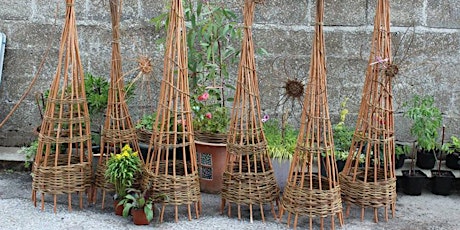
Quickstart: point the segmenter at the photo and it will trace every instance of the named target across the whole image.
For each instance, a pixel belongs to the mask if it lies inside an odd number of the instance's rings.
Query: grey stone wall
[[[460,135],[460,81],[458,77],[460,70],[460,2],[456,0],[393,0],[391,4],[392,27],[394,46],[395,63],[399,65],[400,73],[394,80],[394,96],[396,136],[399,141],[410,141],[408,120],[402,117],[401,105],[415,94],[434,94],[436,104],[442,112],[447,135]],[[47,57],[32,92],[9,121],[0,130],[0,146],[20,146],[34,139],[33,129],[40,124],[40,117],[33,94],[48,89],[56,68],[59,39],[63,22],[65,2],[53,0],[0,0],[0,30],[8,37],[2,81],[0,87],[0,119],[3,119],[20,98],[39,69],[43,56]],[[268,55],[257,57],[257,66],[264,112],[276,116],[288,108],[294,108],[291,114],[291,120],[296,123],[300,108],[300,101],[283,100],[283,83],[288,79],[307,81],[315,15],[315,0],[267,0],[265,5],[257,6],[254,30],[255,46],[267,49]],[[369,54],[376,0],[326,0],[325,19],[325,33],[327,56],[329,104],[333,121],[337,121],[341,101],[346,97],[351,98],[347,106],[351,113],[347,122],[353,126],[358,111],[366,66]],[[148,20],[164,11],[168,1],[125,0],[122,21],[122,44],[123,66],[125,73],[137,66],[136,60],[139,55],[147,55],[153,59],[155,66],[154,79],[161,77],[163,50],[155,42],[165,34],[161,31],[156,31]],[[86,72],[108,77],[110,69],[111,31],[108,0],[77,0],[76,6],[81,58]],[[221,1],[241,14],[241,0]],[[131,110],[135,121],[143,111],[132,103]],[[127,74],[128,79],[136,78],[137,72]],[[154,88],[154,94],[159,92]]]

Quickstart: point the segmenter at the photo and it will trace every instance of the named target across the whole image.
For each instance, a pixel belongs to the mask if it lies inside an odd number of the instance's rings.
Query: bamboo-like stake
[[[140,153],[137,137],[125,99],[123,76],[122,69],[122,59],[120,51],[120,19],[122,11],[122,0],[110,0],[110,8],[112,24],[112,56],[110,78],[110,87],[108,93],[108,104],[106,112],[106,117],[101,137],[100,152],[98,163],[98,167],[96,175],[96,181],[95,196],[98,189],[102,189],[102,208],[104,208],[105,198],[105,192],[114,190],[113,185],[105,179],[106,162],[112,153],[116,154],[120,153],[124,145],[129,144],[132,149]],[[96,203],[96,195],[93,202]],[[138,155],[142,158],[141,154]]]
[[[250,220],[253,221],[253,206],[258,204],[261,210],[262,221],[265,220],[263,209],[263,204],[270,204],[272,213],[276,219],[276,214],[274,208],[274,202],[278,202],[279,190],[277,186],[271,162],[268,154],[266,140],[262,128],[259,89],[256,71],[253,40],[252,35],[252,28],[254,16],[255,0],[245,0],[243,13],[244,17],[244,34],[236,89],[229,128],[229,132],[227,142],[227,150],[226,167],[223,177],[224,182],[222,192],[221,212],[223,213],[226,204],[228,203],[228,216],[231,216],[231,206],[233,202],[237,205],[238,213],[238,219],[241,219],[241,205],[248,205],[250,212]]]
[[[71,195],[76,192],[79,194],[79,200],[80,208],[83,208],[82,192],[88,192],[91,186],[92,174],[91,166],[92,158],[90,124],[84,84],[83,71],[80,58],[74,4],[75,0],[66,0],[66,6],[65,21],[60,43],[58,65],[50,90],[38,139],[39,143],[32,170],[34,175],[32,185],[32,200],[36,207],[36,192],[41,193],[41,208],[44,209],[44,203],[45,193],[53,194],[54,212],[56,211],[57,194],[67,194],[69,212],[72,208]]]
[[[192,220],[191,205],[195,205],[196,219],[201,211],[201,198],[195,148],[188,81],[186,31],[182,0],[171,0],[171,9],[169,15],[169,21],[166,44],[163,75],[152,136],[150,140],[148,153],[144,170],[144,178],[143,187],[151,189],[153,197],[162,194],[167,196],[168,200],[158,200],[162,205],[159,222],[163,222],[164,212],[167,205],[173,205],[176,223],[178,219],[178,206],[187,205],[188,220]]]
[[[391,51],[390,16],[390,7],[389,0],[378,0],[375,18],[372,45],[363,91],[363,95],[350,151],[343,171],[340,175],[343,198],[347,205],[347,215],[349,215],[350,205],[354,203],[361,208],[361,217],[363,221],[365,208],[369,207],[374,209],[374,221],[378,223],[378,208],[383,207],[385,212],[385,220],[388,221],[388,208],[392,209],[393,218],[395,214],[396,192],[395,159],[393,99],[392,90],[392,80],[398,72],[397,66],[393,65]]]
[[[315,34],[311,56],[310,73],[310,78],[305,90],[306,94],[301,119],[301,124],[296,148],[291,165],[287,183],[281,202],[280,218],[283,214],[285,209],[288,213],[288,226],[290,225],[291,219],[291,214],[294,214],[294,228],[297,228],[298,216],[305,215],[309,217],[309,228],[313,229],[313,218],[320,217],[320,228],[324,230],[324,217],[331,217],[331,225],[330,229],[335,229],[335,224],[334,217],[338,216],[339,222],[342,227],[343,223],[342,206],[337,167],[334,154],[333,138],[327,97],[327,85],[325,51],[325,42],[323,29],[324,7],[324,0],[318,0],[317,4]]]

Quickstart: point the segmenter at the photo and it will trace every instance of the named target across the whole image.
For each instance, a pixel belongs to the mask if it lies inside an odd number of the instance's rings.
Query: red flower
[[[205,114],[205,117],[209,119],[213,118],[212,117],[212,114],[209,112]]]
[[[206,91],[205,93],[204,93],[198,97],[198,101],[206,101],[208,99],[209,95]]]

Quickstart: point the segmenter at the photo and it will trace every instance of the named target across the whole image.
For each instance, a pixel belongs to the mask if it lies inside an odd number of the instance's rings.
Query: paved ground
[[[203,212],[200,218],[188,221],[186,216],[187,212],[183,207],[179,211],[179,222],[174,222],[174,210],[171,206],[166,210],[164,222],[160,224],[157,219],[148,226],[134,226],[130,220],[114,215],[110,199],[106,201],[107,208],[101,210],[100,195],[96,206],[84,202],[84,208],[80,209],[78,205],[78,197],[73,195],[73,211],[68,210],[67,195],[58,196],[57,213],[53,213],[53,202],[51,196],[45,196],[45,208],[43,212],[40,207],[40,200],[36,208],[31,201],[31,188],[32,178],[29,173],[23,171],[23,156],[16,154],[18,148],[0,147],[0,229],[38,229],[55,230],[67,229],[71,230],[90,229],[150,229],[154,228],[163,229],[182,229],[186,230],[199,229],[249,229],[287,229],[287,215],[279,222],[272,217],[268,206],[265,210],[267,219],[264,224],[261,220],[259,209],[255,207],[254,222],[250,224],[248,207],[243,208],[243,220],[238,220],[235,215],[230,218],[226,215],[220,215],[220,195],[202,194],[202,202]],[[387,222],[383,221],[383,209],[379,209],[379,223],[372,222],[373,214],[371,210],[366,210],[364,222],[360,220],[360,209],[352,205],[350,216],[346,218],[344,226],[337,229],[358,230],[382,230],[386,229],[417,230],[460,230],[460,181],[457,177],[457,189],[451,196],[440,196],[434,195],[426,189],[421,196],[408,196],[398,192],[396,216]],[[308,229],[308,218],[300,218],[298,224],[299,229]],[[313,229],[319,229],[319,222],[316,218],[313,223]],[[325,229],[331,229],[330,219],[326,219]],[[232,207],[234,214],[237,207]]]
[[[156,221],[148,226],[139,227],[132,224],[130,220],[114,215],[109,200],[107,204],[108,208],[101,210],[100,203],[95,206],[89,205],[85,202],[84,209],[80,210],[77,203],[77,197],[73,197],[73,209],[70,213],[67,208],[67,197],[63,195],[58,199],[58,209],[57,214],[53,213],[52,197],[45,196],[45,208],[43,212],[39,207],[35,207],[31,201],[31,176],[26,172],[20,172],[2,171],[0,175],[0,214],[1,218],[0,229],[69,229],[73,230],[84,229],[150,229],[154,227],[162,229],[287,229],[286,214],[280,224],[269,214],[269,208],[265,209],[268,216],[264,224],[260,219],[260,215],[256,211],[254,224],[249,222],[249,216],[247,208],[244,209],[243,220],[239,220],[234,216],[230,218],[219,213],[220,195],[202,194],[203,214],[199,219],[187,220],[185,210],[180,209],[180,219],[178,223],[174,222],[173,208],[168,208],[165,217],[165,222],[160,224]],[[367,210],[365,219],[362,223],[359,218],[360,208],[352,207],[351,216],[345,219],[345,225],[340,229],[403,229],[407,230],[440,229],[455,230],[460,228],[460,192],[456,191],[451,195],[446,197],[433,195],[427,190],[420,196],[408,196],[398,193],[396,217],[386,222],[382,221],[378,223],[373,223],[371,210]],[[308,229],[308,222],[305,217],[299,220],[299,229]],[[383,210],[379,210],[379,218],[383,221]],[[319,229],[318,221],[314,220],[314,229]],[[330,230],[329,218],[325,228]]]

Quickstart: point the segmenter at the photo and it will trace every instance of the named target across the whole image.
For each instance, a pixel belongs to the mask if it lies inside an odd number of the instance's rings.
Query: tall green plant
[[[415,95],[411,100],[403,105],[403,106],[408,109],[404,112],[404,116],[412,120],[412,125],[410,129],[411,134],[416,138],[418,147],[422,149],[427,151],[431,151],[435,149],[437,145],[437,140],[439,136],[438,130],[442,124],[442,118],[440,110],[434,105],[434,100],[433,96],[428,96],[420,97],[419,95]]]

